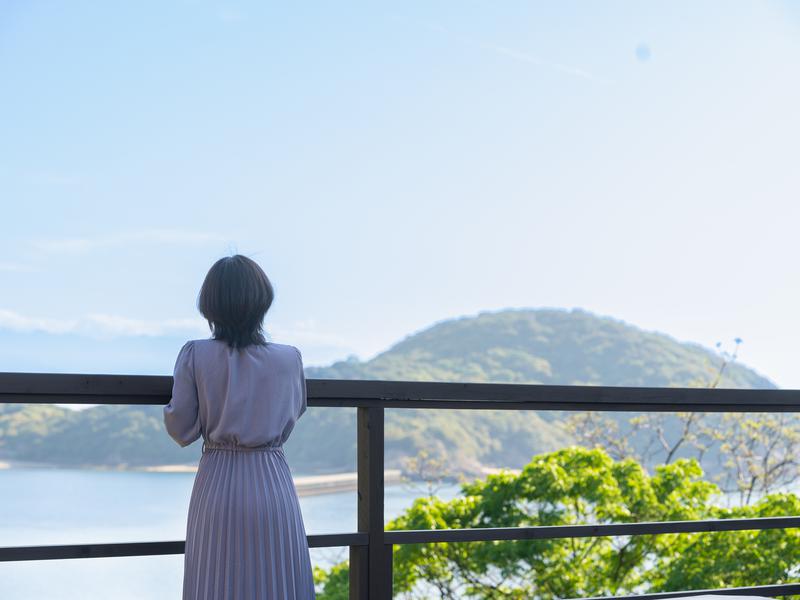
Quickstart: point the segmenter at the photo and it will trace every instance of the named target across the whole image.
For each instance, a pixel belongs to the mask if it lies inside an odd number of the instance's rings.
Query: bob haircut
[[[198,298],[198,309],[208,322],[214,339],[226,342],[231,348],[240,349],[253,344],[267,345],[263,332],[263,320],[274,299],[274,292],[272,284],[260,266],[250,258],[239,254],[219,259],[208,272],[202,285]]]

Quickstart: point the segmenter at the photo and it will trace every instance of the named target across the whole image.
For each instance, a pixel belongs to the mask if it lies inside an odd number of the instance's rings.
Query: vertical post
[[[368,546],[351,546],[349,550],[349,600],[368,600]]]
[[[392,596],[392,546],[384,543],[384,407],[357,407],[358,514],[358,531],[367,533],[369,542],[367,547],[351,548],[350,577],[350,600],[390,600]]]

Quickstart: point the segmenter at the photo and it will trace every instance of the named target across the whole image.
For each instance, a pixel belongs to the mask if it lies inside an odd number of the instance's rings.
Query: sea
[[[188,506],[195,473],[176,473],[37,468],[0,469],[0,547],[19,546],[185,540]],[[183,555],[163,556],[9,562],[0,562],[0,600],[176,600],[182,596]],[[300,501],[307,534],[356,532],[356,491],[348,491],[301,497]],[[402,513],[418,497],[428,494],[425,484],[388,485],[385,491],[385,517],[387,521]],[[348,548],[311,549],[312,564],[327,567],[347,559]],[[435,489],[435,495],[448,500],[459,493],[458,484],[445,484]]]

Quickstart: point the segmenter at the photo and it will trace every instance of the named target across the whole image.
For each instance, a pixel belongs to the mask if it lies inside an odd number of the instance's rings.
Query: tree
[[[798,566],[800,562],[800,531],[796,529],[771,529],[758,531],[716,532],[674,535],[672,541],[658,557],[656,566],[647,573],[648,589],[654,592],[665,591],[730,587],[784,583],[798,580]],[[800,498],[793,494],[776,494],[763,497],[755,504],[728,509],[711,507],[708,518],[750,518],[787,516],[800,514]]]
[[[666,413],[647,413],[629,418],[624,425],[604,414],[585,412],[571,416],[567,422],[568,429],[585,446],[603,448],[615,459],[633,458],[642,465],[669,464],[682,453],[697,459],[720,485],[723,494],[735,494],[740,505],[749,503],[758,495],[786,488],[800,478],[800,462],[795,458],[800,450],[800,423],[794,414],[750,414],[736,413],[717,415],[690,412]],[[708,365],[708,378],[692,381],[693,386],[714,388],[719,386],[725,373],[737,359],[742,340],[736,337],[732,352],[724,351],[720,343],[716,344],[720,358],[719,365]]]
[[[796,415],[783,413],[751,415],[735,413],[723,415],[720,423],[715,427],[705,427],[707,434],[719,443],[718,459],[721,464],[721,471],[715,478],[720,481],[723,492],[738,495],[739,505],[748,504],[759,494],[767,494],[789,486],[800,477],[800,464],[797,458],[800,447],[800,431]]]
[[[441,487],[445,481],[455,477],[455,472],[448,467],[448,462],[441,452],[435,455],[427,449],[423,448],[411,457],[404,457],[402,461],[403,470],[401,478],[405,486],[412,489],[423,488],[427,496],[433,496]]]
[[[710,435],[711,428],[707,426],[705,414],[691,412],[663,413],[645,413],[628,418],[625,430],[621,431],[619,422],[604,414],[590,411],[576,414],[567,419],[567,428],[576,438],[589,447],[603,447],[614,459],[631,458],[644,465],[668,464],[675,459],[682,448],[694,454],[701,463],[712,442],[718,438]],[[722,350],[721,342],[716,344],[721,362],[715,366],[707,361],[707,376],[696,378],[689,382],[689,387],[704,387],[715,388],[722,382],[725,371],[737,358],[742,339],[736,337],[733,352]]]
[[[775,583],[791,580],[800,561],[800,533],[793,529],[756,532],[734,532],[471,543],[439,543],[395,546],[393,590],[397,598],[525,598],[550,599]],[[761,517],[799,514],[800,499],[791,494],[767,495],[752,505],[733,508],[715,507],[709,501],[720,491],[714,483],[705,480],[696,459],[680,459],[657,467],[653,476],[631,459],[615,461],[603,450],[574,447],[536,456],[518,475],[506,471],[462,484],[459,496],[447,502],[432,496],[418,498],[408,510],[387,525],[387,529],[434,529],[499,527]],[[347,567],[344,563],[334,567],[327,577],[320,577],[320,599],[346,598]]]
[[[389,524],[389,529],[426,529],[533,526],[703,518],[707,501],[717,487],[700,479],[701,471],[696,462],[683,460],[660,468],[652,478],[632,459],[614,462],[603,450],[573,447],[536,457],[517,476],[505,471],[462,486],[462,495],[448,502],[433,498],[418,498],[410,509]],[[638,536],[626,538],[599,538],[453,544],[444,543],[401,546],[395,552],[395,591],[413,595],[417,583],[437,590],[440,598],[558,598],[614,594],[635,589],[642,581],[641,566],[659,544],[658,537]]]

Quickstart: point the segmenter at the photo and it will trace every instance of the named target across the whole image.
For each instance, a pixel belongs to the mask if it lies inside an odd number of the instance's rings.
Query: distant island
[[[713,351],[696,344],[679,342],[665,334],[645,331],[618,320],[579,310],[537,309],[508,309],[438,322],[423,331],[411,334],[368,362],[350,358],[325,367],[306,367],[307,378],[633,386],[685,386],[708,380],[718,368],[720,358]],[[54,405],[0,405],[0,465],[44,464],[65,467],[136,469],[169,465],[196,465],[201,453],[201,442],[180,449],[164,431],[161,406],[97,406],[79,412]],[[553,450],[573,442],[563,425],[564,413],[549,412],[390,410],[386,412],[386,468],[402,468],[404,458],[423,450],[445,458],[452,472],[475,476],[497,467],[520,468],[536,453]],[[305,475],[347,472],[355,469],[355,409],[313,407],[301,418],[285,448],[292,469]],[[726,369],[720,388],[776,388],[770,380],[736,362]]]

